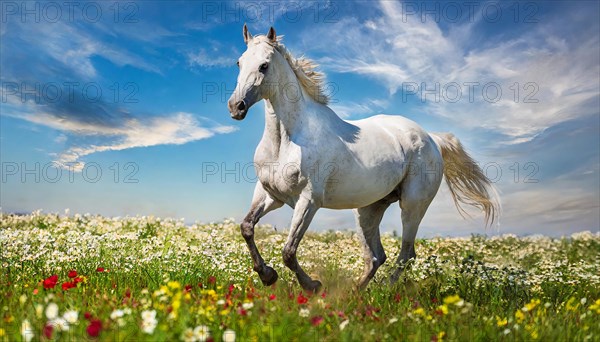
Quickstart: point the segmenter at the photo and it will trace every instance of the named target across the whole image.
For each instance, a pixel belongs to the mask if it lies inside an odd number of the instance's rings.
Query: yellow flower
[[[600,299],[599,299],[595,301],[595,303],[589,306],[589,310],[594,311],[597,313],[595,314],[600,314]]]
[[[496,315],[497,325],[498,327],[502,327],[507,325],[508,323],[507,317],[503,319],[497,316]]]
[[[458,303],[461,299],[459,295],[452,295],[454,296],[449,296],[447,297],[443,300],[444,304],[449,304],[447,305],[454,304]]]
[[[440,331],[437,335],[438,341],[442,341],[446,335],[447,334],[443,331]]]
[[[573,297],[572,297],[567,301],[566,305],[566,309],[569,311],[576,311],[579,305],[579,303],[575,303],[576,302],[576,299]],[[576,304],[574,306],[573,303],[574,303]]]
[[[438,310],[440,310],[444,315],[448,314],[449,310],[448,311],[448,307],[445,303],[444,305],[438,306]]]
[[[182,286],[181,285],[179,282],[175,281],[169,281],[167,284],[168,287],[174,290],[177,289],[178,289]]]
[[[523,310],[521,311],[528,312],[529,312],[535,309],[535,307],[541,303],[542,302],[538,299],[533,299],[521,309]]]
[[[416,309],[412,312],[417,315],[424,316],[425,314],[425,310],[421,307],[420,307]]]
[[[517,323],[521,323],[525,318],[525,317],[524,313],[520,310],[517,310],[515,313],[515,318],[517,322]]]
[[[0,328],[0,337],[3,337],[5,334],[5,330],[2,328]]]

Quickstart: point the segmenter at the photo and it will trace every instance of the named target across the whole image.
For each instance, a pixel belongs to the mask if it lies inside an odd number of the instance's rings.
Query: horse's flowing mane
[[[278,36],[275,42],[271,44],[287,61],[294,72],[300,84],[314,100],[322,104],[328,104],[329,100],[329,96],[325,94],[323,89],[324,77],[323,73],[317,71],[318,65],[313,61],[303,56],[297,58],[293,57],[287,49],[282,43],[282,36]]]

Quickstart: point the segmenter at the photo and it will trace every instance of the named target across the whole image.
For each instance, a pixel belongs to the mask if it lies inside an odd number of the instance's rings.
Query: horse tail
[[[498,220],[498,216],[500,211],[500,203],[498,194],[494,186],[485,175],[482,170],[465,150],[460,141],[452,133],[439,133],[435,134],[430,134],[440,150],[444,164],[444,175],[448,186],[456,206],[460,214],[464,217],[469,215],[462,206],[464,204],[476,207],[485,213],[486,226],[491,225]]]

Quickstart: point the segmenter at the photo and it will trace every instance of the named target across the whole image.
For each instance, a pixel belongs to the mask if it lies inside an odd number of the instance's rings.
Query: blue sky
[[[69,3],[3,2],[1,24],[1,137],[2,187],[0,203],[3,212],[27,212],[38,209],[49,212],[94,213],[113,216],[138,215],[168,216],[192,221],[217,221],[226,217],[243,218],[249,206],[255,181],[251,161],[264,127],[263,104],[256,104],[243,122],[230,120],[225,101],[235,86],[237,71],[235,62],[245,48],[240,30],[245,21],[253,34],[264,34],[272,24],[293,53],[317,60],[326,75],[334,110],[345,119],[357,119],[380,113],[408,116],[430,131],[453,131],[494,180],[501,194],[503,212],[498,229],[484,230],[482,217],[475,212],[473,220],[463,220],[454,207],[444,184],[421,225],[419,236],[511,233],[560,235],[583,230],[599,231],[600,219],[599,167],[600,69],[598,2],[388,2],[178,2],[156,1]],[[321,210],[311,226],[315,230],[353,228],[352,211]],[[287,228],[292,212],[287,208],[269,214],[261,221]],[[391,208],[381,224],[384,231],[400,230],[399,207]],[[72,168],[57,168],[59,162]]]

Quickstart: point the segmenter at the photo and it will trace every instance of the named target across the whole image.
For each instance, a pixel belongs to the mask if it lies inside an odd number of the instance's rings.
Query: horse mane
[[[328,95],[324,93],[324,74],[317,70],[318,66],[314,61],[303,56],[296,59],[282,43],[283,36],[278,36],[275,42],[270,42],[267,38],[266,41],[276,49],[285,59],[289,64],[297,78],[301,86],[305,89],[312,99],[322,104],[327,105],[330,99]]]

